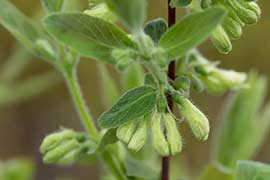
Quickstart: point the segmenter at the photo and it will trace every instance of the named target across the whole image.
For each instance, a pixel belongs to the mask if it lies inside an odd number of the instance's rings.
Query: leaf
[[[215,155],[218,162],[224,166],[228,168],[234,168],[236,164],[237,160],[243,160],[250,159],[254,154],[263,140],[267,130],[270,117],[270,107],[268,106],[264,111],[260,111],[263,104],[266,96],[267,82],[266,77],[257,77],[256,75],[252,74],[248,82],[248,88],[241,90],[229,99],[226,105],[222,120],[223,120],[217,135],[216,146],[214,149],[216,149]]]
[[[228,171],[227,170],[220,166],[214,165],[209,165],[203,172],[200,178],[200,180],[234,180],[233,175],[233,173]]]
[[[49,12],[56,12],[61,11],[62,8],[64,3],[64,0],[42,0],[42,4],[45,9]]]
[[[119,18],[123,23],[126,27],[128,27],[131,32],[137,33],[141,31],[143,27],[144,19],[145,21],[146,11],[146,0],[105,0],[105,1],[112,10],[113,11],[117,14]]]
[[[144,30],[147,35],[151,37],[151,39],[155,42],[153,43],[158,44],[159,41],[163,34],[167,31],[168,27],[168,26],[165,20],[161,18],[157,18],[157,19],[152,20],[146,23]]]
[[[103,97],[104,103],[106,107],[109,107],[116,102],[119,97],[120,97],[119,90],[114,79],[111,76],[109,72],[105,66],[104,64],[99,63],[98,66],[99,66],[101,82]]]
[[[248,161],[238,161],[237,164],[236,175],[236,179],[239,180],[269,180],[270,174],[270,166],[268,165],[256,162]]]
[[[6,28],[11,34],[25,46],[33,53],[36,55],[41,57],[45,59],[51,59],[55,58],[47,54],[44,54],[42,47],[37,46],[37,42],[40,40],[46,40],[46,39],[43,34],[31,20],[29,19],[12,4],[9,2],[5,0],[0,0],[0,24]]]
[[[132,158],[128,158],[125,162],[126,172],[127,176],[129,176],[141,178],[149,180],[155,180],[159,179],[159,172],[150,165],[143,161],[140,161]]]
[[[135,44],[127,36],[124,32],[114,25],[101,19],[94,17],[81,13],[62,13],[60,14],[53,14],[46,17],[43,22],[48,32],[58,40],[63,43],[69,46],[80,53],[86,57],[93,58],[110,63],[115,63],[115,59],[111,55],[112,49],[117,48],[135,48]]]
[[[103,113],[99,119],[99,126],[103,128],[110,128],[117,127],[123,124],[125,124],[129,122],[147,114],[151,112],[155,105],[157,97],[157,93],[156,89],[153,88],[148,86],[142,86],[131,90],[127,92],[107,111]]]
[[[208,37],[212,32],[219,24],[222,21],[226,14],[225,9],[213,7],[203,11],[190,14],[183,18],[180,22],[173,26],[164,34],[159,43],[159,46],[165,50],[168,56],[168,59],[173,59],[178,58],[182,56],[190,50],[201,43],[208,38]]]
[[[123,80],[123,88],[125,91],[137,87],[141,85],[143,85],[144,75],[144,73],[142,67],[138,64],[132,64],[132,65],[128,67],[128,68],[124,73],[122,80]]]
[[[193,0],[171,0],[170,6],[173,7],[184,7],[189,5],[192,1]]]

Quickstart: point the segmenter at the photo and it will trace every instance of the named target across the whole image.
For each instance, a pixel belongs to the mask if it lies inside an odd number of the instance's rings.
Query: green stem
[[[99,139],[99,135],[97,130],[94,124],[94,122],[92,118],[84,101],[80,88],[80,86],[77,79],[77,75],[75,70],[71,70],[66,73],[66,79],[70,92],[71,95],[76,108],[82,122],[82,123],[89,134],[97,143]]]
[[[92,118],[84,101],[77,78],[77,75],[75,70],[67,70],[65,73],[66,81],[67,83],[76,108],[80,116],[82,123],[89,134],[96,142],[98,142],[100,138],[98,131],[95,126]],[[113,156],[113,153],[111,153],[107,150],[104,151],[104,152],[100,154],[101,158],[110,170],[118,180],[125,180],[127,179],[122,169],[119,167],[120,161],[119,159]],[[70,69],[76,69],[75,66]]]

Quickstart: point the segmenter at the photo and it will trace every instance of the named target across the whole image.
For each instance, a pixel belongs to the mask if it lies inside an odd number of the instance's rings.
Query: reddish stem
[[[170,158],[168,157],[163,157],[162,160],[162,170],[161,179],[164,180],[169,180],[169,176],[170,162]],[[170,0],[168,0],[168,19],[169,27],[173,26],[175,24],[176,20],[176,9],[170,7]],[[172,80],[176,79],[175,78],[175,61],[171,61],[168,68],[168,78]],[[167,97],[168,104],[171,111],[173,111],[173,100],[171,96],[169,94]]]

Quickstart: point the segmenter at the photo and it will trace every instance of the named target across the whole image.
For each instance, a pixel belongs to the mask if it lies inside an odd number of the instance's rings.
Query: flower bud
[[[177,77],[173,83],[174,87],[178,90],[182,89],[182,90],[186,91],[189,90],[191,82],[189,78],[186,76],[181,76]]]
[[[236,21],[230,17],[227,17],[224,22],[222,28],[223,26],[223,28],[229,37],[229,38],[234,40],[239,39],[242,34],[242,28],[240,24]]]
[[[209,131],[210,131],[209,122],[205,115],[195,106],[187,99],[186,98],[182,98],[179,107],[181,114],[186,120],[188,123],[195,137],[201,140],[206,140],[208,139]]]
[[[204,85],[209,93],[216,95],[221,95],[219,94],[225,93],[223,92],[227,90],[227,89],[221,81],[215,77],[211,76],[200,76],[200,79],[203,81]]]
[[[168,156],[170,154],[169,149],[169,145],[165,138],[164,134],[161,128],[161,114],[157,113],[156,113],[152,116],[151,125],[152,135],[153,145],[157,152],[162,156]]]
[[[64,162],[67,164],[74,162],[77,156],[74,156],[79,154],[81,149],[80,150],[80,145],[75,139],[71,139],[63,142],[55,148],[47,152],[43,157],[43,162],[47,164],[56,163],[61,164],[62,158],[63,158],[71,152],[76,151],[76,154],[73,153],[73,154],[72,158],[68,158],[71,160],[68,162],[64,160],[63,162]]]
[[[216,30],[212,33],[211,40],[213,44],[218,50],[220,53],[227,54],[232,50],[232,45],[228,36],[222,27],[223,26],[218,26]]]
[[[231,89],[236,89],[242,87],[247,78],[247,77],[245,73],[241,73],[230,70],[224,70],[216,68],[215,68],[211,74],[211,76],[215,77],[217,79],[223,83],[226,88]]]
[[[257,22],[259,18],[258,17],[256,12],[255,14],[255,12],[240,5],[238,1],[232,0],[228,0],[229,5],[233,8],[237,15],[244,23],[249,24],[253,24]]]
[[[141,148],[145,143],[147,136],[147,128],[148,130],[147,126],[148,122],[144,119],[145,120],[140,121],[138,126],[128,145],[128,148],[133,150],[135,151],[139,151]]]
[[[171,156],[172,155],[174,155],[180,152],[181,152],[182,148],[182,140],[179,131],[178,131],[176,123],[174,118],[169,114],[163,114],[163,121],[165,125],[166,129],[166,135],[169,146]]]
[[[53,133],[45,137],[45,138],[42,143],[40,147],[40,152],[43,154],[59,145],[62,141],[71,139],[75,138],[77,134],[73,131],[68,129],[63,129],[62,131]]]
[[[45,138],[42,143],[40,147],[40,151],[43,155],[43,162],[47,164],[53,163],[60,164],[70,164],[76,161],[82,154],[87,152],[91,147],[95,147],[95,143],[91,142],[93,141],[87,140],[86,136],[80,133],[77,133],[71,130],[65,129],[64,130],[52,134],[46,137]]]
[[[258,19],[260,18],[261,14],[261,10],[259,6],[256,2],[245,2],[242,0],[239,1],[241,5],[247,9],[251,10],[252,11],[256,14]]]
[[[126,124],[119,127],[118,128],[116,134],[119,140],[120,140],[126,143],[130,143],[129,142],[133,135],[136,129],[136,123],[132,122],[127,124]]]

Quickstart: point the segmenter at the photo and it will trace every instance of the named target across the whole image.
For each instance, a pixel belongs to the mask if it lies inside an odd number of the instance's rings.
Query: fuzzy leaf
[[[9,2],[5,0],[0,0],[0,24],[6,28],[11,34],[25,46],[33,53],[36,55],[45,59],[53,59],[54,57],[48,54],[44,54],[44,49],[38,46],[37,43],[39,40],[46,41],[46,38],[44,37],[42,32],[38,29],[36,25],[21,12],[12,4]]]
[[[140,32],[142,29],[146,14],[146,0],[105,0],[105,1],[108,5],[118,16],[126,27],[128,27],[130,31],[135,32]]]
[[[270,174],[270,166],[265,164],[249,161],[238,161],[237,165],[236,174],[236,179],[239,180],[269,180]]]
[[[226,11],[221,8],[214,7],[203,11],[190,14],[183,18],[180,22],[173,26],[164,34],[159,43],[159,46],[163,48],[167,54],[169,59],[173,59],[178,58],[182,56],[190,50],[201,43],[207,39],[212,32],[216,28],[226,15]]]
[[[61,11],[64,1],[65,0],[42,0],[42,4],[45,9],[49,12],[56,12]]]
[[[107,111],[103,113],[99,119],[99,126],[103,128],[110,128],[117,127],[123,124],[125,124],[133,120],[135,120],[146,114],[150,113],[155,105],[157,97],[157,93],[156,89],[153,88],[148,86],[142,86],[131,90],[126,93]]]
[[[81,55],[110,63],[114,63],[115,59],[111,56],[111,52],[113,48],[134,48],[135,46],[133,42],[127,36],[124,32],[114,25],[101,19],[94,17],[81,13],[62,13],[60,14],[53,14],[48,16],[44,19],[44,23],[45,27],[50,34],[54,36],[58,40],[64,43],[79,52]]]
[[[165,20],[161,18],[157,18],[157,19],[152,20],[148,22],[147,23],[145,26],[144,30],[147,35],[151,37],[152,41],[153,40],[155,44],[159,44],[158,43],[163,34],[167,31],[168,27],[168,26]]]
[[[265,111],[260,111],[265,99],[267,86],[267,82],[266,78],[262,77],[259,78],[252,74],[248,83],[249,88],[241,90],[236,94],[230,98],[226,105],[226,107],[223,116],[223,122],[221,125],[217,135],[217,141],[215,149],[216,149],[216,158],[219,163],[228,168],[234,168],[238,159],[244,160],[250,159],[257,149],[263,140],[267,130],[270,117],[270,107],[266,107]]]

